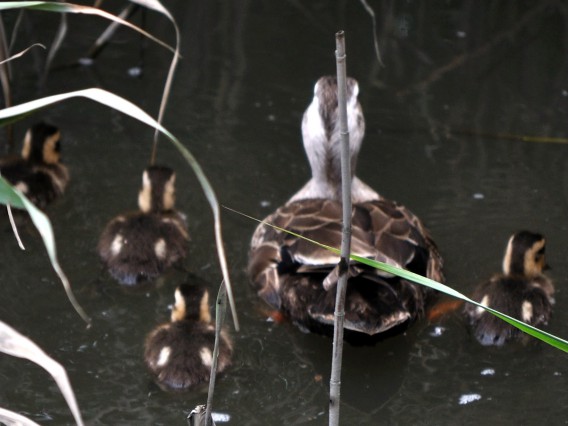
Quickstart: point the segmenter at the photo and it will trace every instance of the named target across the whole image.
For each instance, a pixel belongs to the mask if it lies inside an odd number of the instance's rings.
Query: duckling
[[[102,232],[98,245],[98,253],[105,266],[116,280],[125,285],[134,285],[144,280],[151,280],[157,278],[168,268],[180,262],[185,258],[189,237],[185,217],[174,209],[175,199],[175,173],[170,168],[161,166],[150,166],[143,172],[142,187],[138,196],[139,211],[120,215],[111,220]]]
[[[550,318],[554,301],[554,287],[552,281],[542,273],[548,267],[545,260],[545,237],[539,234],[521,230],[509,238],[503,262],[503,273],[494,275],[487,281],[477,286],[473,292],[472,299],[478,302],[536,327],[546,325]],[[493,345],[500,346],[508,341],[517,340],[523,341],[527,335],[481,308],[471,304],[467,304],[464,311],[469,320],[476,338],[483,345]]]
[[[162,388],[172,390],[182,390],[209,381],[210,377],[215,337],[215,327],[212,321],[209,308],[209,293],[205,288],[196,285],[182,284],[175,290],[175,303],[171,315],[171,322],[160,325],[150,332],[146,338],[144,355],[145,363],[157,382]],[[231,364],[231,358],[233,350],[232,343],[225,330],[221,330],[218,362],[218,373],[225,371]]]
[[[41,122],[31,127],[25,134],[21,156],[0,158],[0,174],[14,186],[30,199],[38,208],[43,209],[50,203],[63,194],[69,181],[69,173],[67,167],[61,163],[60,130],[54,126]]]
[[[281,311],[295,322],[302,330],[332,335],[339,256],[302,239],[262,224],[256,228],[252,237],[248,268],[249,276],[258,295],[274,308]],[[353,208],[351,249],[353,253],[406,269],[440,282],[444,281],[443,262],[435,244],[420,219],[404,206],[381,196],[355,175],[355,168],[365,129],[365,123],[361,106],[357,99],[359,88],[356,79],[347,78],[347,110],[350,139]],[[302,124],[303,143],[312,171],[312,178],[281,207],[266,218],[267,222],[330,246],[339,247],[341,243],[342,219],[341,186],[340,135],[338,119],[337,84],[336,77],[322,77],[316,82],[313,100],[304,113]],[[402,331],[422,315],[433,293],[430,289],[356,262],[350,262],[345,307],[345,340],[379,339]]]

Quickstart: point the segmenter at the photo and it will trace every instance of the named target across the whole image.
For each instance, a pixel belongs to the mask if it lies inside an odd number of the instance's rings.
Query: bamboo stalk
[[[351,181],[349,135],[346,106],[346,70],[345,37],[343,30],[336,33],[336,56],[338,104],[340,124],[341,146],[342,201],[343,223],[341,248],[339,266],[339,276],[337,288],[334,318],[334,330],[332,364],[330,384],[329,426],[335,426],[339,425],[340,403],[341,373],[342,362],[344,322],[345,313],[344,309],[348,274],[348,270],[351,240],[351,214],[352,210],[351,199]]]

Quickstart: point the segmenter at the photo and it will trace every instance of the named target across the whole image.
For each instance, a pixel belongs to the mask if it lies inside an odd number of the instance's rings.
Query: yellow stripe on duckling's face
[[[545,241],[543,238],[542,240],[535,242],[533,246],[525,253],[524,266],[525,272],[527,276],[532,276],[537,275],[542,273],[546,266],[544,250],[545,248]]]
[[[23,145],[21,153],[22,159],[23,157],[26,161],[30,158],[31,152],[32,132],[30,128],[26,133],[24,138]]]
[[[143,171],[143,184],[141,189],[139,193],[138,200],[139,207],[142,212],[146,213],[150,212],[151,208],[151,182],[147,171]]]
[[[205,291],[202,298],[200,302],[200,314],[199,318],[201,322],[210,323],[211,321],[211,316],[209,306],[209,295],[208,291]]]
[[[60,132],[58,131],[47,138],[43,146],[43,159],[46,164],[55,164],[59,163],[60,159],[60,153],[58,145],[60,140]]]
[[[179,321],[183,320],[186,315],[186,303],[184,298],[179,290],[180,289],[176,289],[175,294],[175,304],[172,310],[171,317],[171,322]]]
[[[165,185],[164,190],[163,198],[163,202],[164,210],[173,210],[175,203],[175,179],[176,177],[174,173],[172,175]]]

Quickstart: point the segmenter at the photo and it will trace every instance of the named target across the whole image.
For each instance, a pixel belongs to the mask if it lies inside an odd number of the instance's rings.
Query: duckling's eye
[[[60,152],[61,146],[59,139],[55,144],[54,149],[56,152]]]

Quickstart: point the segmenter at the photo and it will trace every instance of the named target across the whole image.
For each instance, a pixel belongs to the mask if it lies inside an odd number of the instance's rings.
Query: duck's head
[[[171,317],[171,322],[186,320],[200,321],[206,323],[211,323],[211,317],[209,307],[209,294],[207,289],[201,286],[186,284],[182,284],[175,290],[175,304],[172,310]]]
[[[60,162],[60,132],[57,127],[41,122],[28,129],[25,135],[21,155],[26,161],[37,163],[56,164]]]
[[[310,163],[314,179],[321,179],[338,185],[341,181],[341,145],[340,124],[337,91],[337,79],[333,76],[324,76],[317,81],[314,88],[314,97],[304,114],[302,124],[302,132],[304,147]],[[351,172],[354,176],[357,157],[365,131],[365,123],[361,106],[358,101],[359,86],[356,80],[352,78],[347,78],[346,87],[347,118],[350,143],[351,165]]]
[[[138,202],[140,210],[146,213],[153,212],[160,212],[174,210],[175,200],[175,174],[172,169],[162,166],[150,166],[143,171],[142,186],[139,193]]]
[[[542,273],[548,266],[545,260],[545,238],[540,234],[534,233],[527,231],[520,231],[510,237],[506,250],[503,262],[503,272],[507,275],[521,275],[531,277]]]

